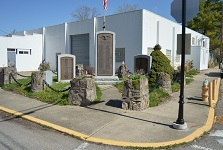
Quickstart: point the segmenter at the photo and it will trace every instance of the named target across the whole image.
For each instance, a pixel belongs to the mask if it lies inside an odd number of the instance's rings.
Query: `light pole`
[[[181,82],[180,89],[179,104],[178,117],[176,121],[176,122],[173,123],[173,126],[174,128],[182,130],[187,129],[187,125],[184,121],[184,115],[183,117],[184,111],[184,79],[185,63],[185,41],[186,37],[185,33],[186,23],[186,0],[182,0],[182,42],[181,40],[182,44],[181,46],[182,51],[181,58]]]

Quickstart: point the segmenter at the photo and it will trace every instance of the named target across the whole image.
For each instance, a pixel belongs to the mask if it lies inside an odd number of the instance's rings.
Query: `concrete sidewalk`
[[[60,106],[48,104],[0,89],[0,110],[2,110],[13,114],[20,115],[27,119],[53,128],[60,131],[77,136],[87,141],[95,142],[120,146],[156,147],[178,144],[191,141],[200,136],[205,132],[210,130],[212,126],[214,118],[214,109],[209,107],[207,103],[201,101],[201,93],[203,81],[205,78],[211,81],[220,77],[219,69],[214,68],[203,71],[194,77],[194,81],[189,85],[185,86],[184,95],[185,99],[184,110],[184,119],[188,126],[188,129],[184,131],[177,130],[172,128],[172,123],[177,120],[178,109],[179,92],[173,93],[170,100],[158,106],[140,112],[132,111],[128,111],[121,109],[121,95],[115,87],[107,85],[100,85],[103,94],[101,103],[87,107],[65,106]]]

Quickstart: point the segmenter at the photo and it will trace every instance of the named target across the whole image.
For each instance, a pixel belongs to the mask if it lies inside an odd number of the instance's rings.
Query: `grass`
[[[47,103],[51,103],[61,105],[67,105],[69,104],[68,99],[68,91],[64,92],[55,92],[49,88],[47,87],[45,87],[45,89],[43,91],[34,93],[31,92],[31,86],[20,86],[16,83],[10,83],[12,84],[7,84],[2,87],[2,89],[9,91],[12,91],[19,94],[42,101]],[[60,83],[53,82],[51,86],[55,89],[58,90],[60,90],[67,89],[70,84],[69,82],[58,82]],[[97,99],[94,101],[100,101],[101,99],[102,94],[100,89],[96,84],[96,89]],[[26,84],[26,83],[30,82],[30,78],[26,78],[28,79],[18,79],[19,83]]]
[[[149,106],[152,107],[158,106],[163,100],[169,97],[169,94],[165,93],[163,90],[159,89],[157,89],[153,90],[153,91],[149,93],[149,99],[150,101]],[[124,82],[120,82],[113,85],[118,89],[120,93],[123,93],[123,90]]]
[[[149,95],[150,103],[149,102],[149,107],[153,107],[157,106],[165,99],[169,97],[169,94],[164,92],[164,91],[160,89],[156,89],[152,91]]]
[[[187,71],[185,75],[187,77],[191,77],[191,78],[195,75],[199,74],[200,72],[194,69]]]

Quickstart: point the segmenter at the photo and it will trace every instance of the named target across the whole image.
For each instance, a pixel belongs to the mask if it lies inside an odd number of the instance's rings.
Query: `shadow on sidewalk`
[[[23,114],[19,115],[15,116],[16,115],[11,114],[5,117],[1,117],[3,118],[0,118],[4,120],[0,121],[0,123],[2,122],[11,120],[17,118],[21,118],[23,116],[31,114],[40,110],[42,110],[53,106],[58,104],[58,103],[62,100],[58,101],[52,104],[45,104],[30,108],[22,110],[17,111],[17,112],[21,112]]]
[[[209,77],[216,77],[216,78],[220,77],[220,72],[212,72],[204,74],[207,75]]]
[[[112,99],[108,101],[105,105],[118,108],[122,108],[122,101],[120,100],[114,100]]]
[[[159,122],[148,120],[139,118],[126,115],[122,114],[109,111],[95,108],[89,107],[88,106],[86,107],[85,108],[97,111],[99,111],[107,113],[116,115],[124,117],[133,119],[141,121],[155,124],[165,126],[171,128],[172,128],[172,124],[170,125],[171,124],[167,124]]]

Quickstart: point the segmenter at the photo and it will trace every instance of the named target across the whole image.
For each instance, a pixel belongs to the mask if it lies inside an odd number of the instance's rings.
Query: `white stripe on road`
[[[213,150],[213,149],[200,146],[196,145],[192,145],[191,147],[196,149],[205,150]]]
[[[210,133],[209,136],[223,137],[223,130],[217,130],[213,133]]]
[[[81,143],[83,144],[79,145],[77,149],[73,149],[76,150],[82,150],[86,148],[89,144],[87,143]]]

